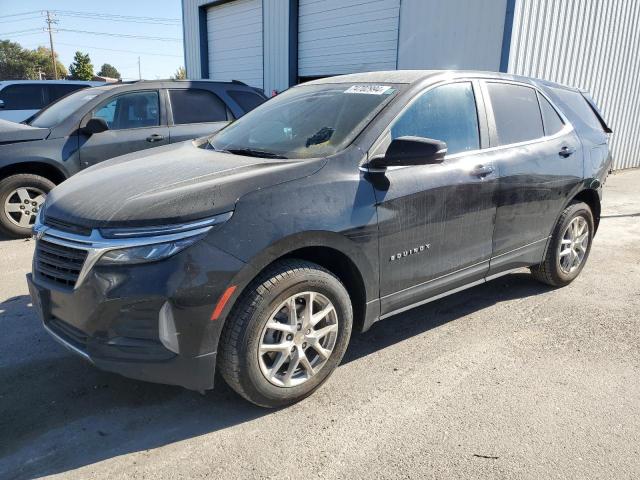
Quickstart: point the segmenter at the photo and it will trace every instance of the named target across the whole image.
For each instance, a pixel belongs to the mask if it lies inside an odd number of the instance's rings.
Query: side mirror
[[[96,117],[92,117],[94,118],[89,119],[85,126],[81,129],[83,133],[90,135],[101,133],[110,129],[106,121],[102,118]]]
[[[370,167],[381,169],[392,166],[408,166],[434,164],[442,163],[447,152],[447,147],[446,143],[438,140],[420,137],[406,136],[393,139],[384,156],[372,159],[369,163]]]
[[[0,100],[0,109],[4,109],[5,108],[5,104],[4,100]]]

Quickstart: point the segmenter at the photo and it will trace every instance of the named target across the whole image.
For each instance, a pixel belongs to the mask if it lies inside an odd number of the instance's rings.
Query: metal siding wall
[[[258,88],[263,88],[263,17],[262,0],[236,0],[209,7],[207,11],[207,25],[209,60],[209,77],[213,80],[224,81],[239,80]]]
[[[289,14],[290,2],[287,0],[263,0],[264,30],[264,92],[269,96],[273,90],[282,91],[289,87]]]
[[[198,79],[202,78],[201,69],[200,46],[199,17],[199,6],[211,3],[212,0],[182,0],[183,25],[184,59],[187,78],[192,79]]]
[[[507,0],[402,0],[400,11],[400,24],[398,58],[398,69],[462,69],[499,70],[500,64]]]
[[[518,0],[515,12],[509,64],[509,72],[546,79],[586,89],[590,92],[614,132],[611,139],[611,146],[614,158],[614,169],[640,167],[640,0]]]
[[[394,70],[397,65],[397,46],[400,0],[299,0],[298,72],[300,76],[319,76],[375,70]]]

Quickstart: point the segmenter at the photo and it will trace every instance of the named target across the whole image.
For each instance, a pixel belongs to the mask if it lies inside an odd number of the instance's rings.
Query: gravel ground
[[[30,270],[33,242],[0,240],[0,478],[62,477],[67,478],[375,478],[600,478],[633,479],[640,475],[640,174],[638,170],[613,175],[606,186],[602,221],[587,267],[572,285],[557,291],[536,283],[524,270],[376,324],[368,333],[354,337],[343,364],[321,390],[300,404],[278,411],[267,411],[247,404],[221,383],[205,396],[178,388],[133,381],[99,371],[64,350],[44,333],[32,311],[23,274]]]

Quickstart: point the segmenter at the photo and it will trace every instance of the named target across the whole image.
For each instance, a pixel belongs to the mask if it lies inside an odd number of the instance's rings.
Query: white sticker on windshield
[[[343,93],[358,94],[382,95],[392,89],[392,86],[380,85],[353,85]]]

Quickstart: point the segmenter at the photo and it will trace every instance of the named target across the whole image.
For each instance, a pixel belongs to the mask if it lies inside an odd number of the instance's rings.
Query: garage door
[[[300,77],[315,77],[374,70],[396,69],[398,31],[400,0],[299,0],[298,73]]]
[[[262,0],[235,0],[231,2],[209,8],[207,12],[207,25],[209,68],[209,77],[214,80],[222,81],[239,80],[258,88],[263,88],[263,41]]]

